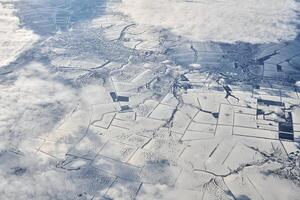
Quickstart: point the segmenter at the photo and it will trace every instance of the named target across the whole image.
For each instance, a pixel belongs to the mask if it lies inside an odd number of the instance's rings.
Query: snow
[[[2,199],[91,199],[96,200],[119,199],[179,199],[204,200],[227,199],[263,199],[268,200],[297,199],[299,195],[299,180],[300,97],[298,84],[300,77],[297,67],[300,42],[292,39],[297,35],[295,14],[299,4],[292,0],[201,1],[165,0],[150,1],[146,0],[134,1],[129,0],[105,2],[106,12],[101,14],[93,10],[96,5],[102,7],[102,0],[69,1],[0,1],[0,25],[8,28],[0,30],[1,42],[15,45],[1,46],[0,58],[5,66],[0,67],[0,195]],[[50,21],[57,11],[71,13],[69,29],[56,32],[43,23]],[[46,21],[39,14],[39,10],[53,12]],[[283,138],[279,131],[294,137]],[[91,13],[87,19],[80,11]],[[69,3],[80,9],[75,12]],[[280,74],[276,69],[279,64],[282,68]],[[40,21],[34,25],[30,23],[36,20]],[[38,40],[33,39],[38,32]]]

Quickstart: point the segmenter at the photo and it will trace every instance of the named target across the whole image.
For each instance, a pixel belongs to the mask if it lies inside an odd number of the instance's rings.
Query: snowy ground
[[[0,57],[0,180],[0,199],[87,199],[94,200],[125,199],[150,200],[154,199],[207,200],[221,199],[298,200],[300,195],[300,87],[300,43],[297,26],[299,6],[294,0],[258,1],[187,1],[160,1],[156,4],[147,0],[136,1],[72,0],[34,0],[16,1],[0,0]]]

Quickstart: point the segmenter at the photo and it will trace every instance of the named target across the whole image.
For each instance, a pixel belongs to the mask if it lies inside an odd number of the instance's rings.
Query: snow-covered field
[[[300,72],[300,42],[297,28],[299,4],[292,0],[201,1],[167,0],[148,1],[116,0],[34,0],[16,1],[0,0],[0,181],[0,199],[9,200],[45,199],[136,200],[158,199],[201,200],[229,199],[236,200],[298,200],[300,195]]]

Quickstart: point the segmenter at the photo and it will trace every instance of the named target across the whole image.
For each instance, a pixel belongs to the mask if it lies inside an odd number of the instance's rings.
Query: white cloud
[[[118,6],[118,10],[131,17],[138,24],[150,25],[154,27],[168,28],[174,33],[196,41],[207,41],[226,42],[233,43],[238,41],[254,43],[258,43],[277,42],[283,40],[293,40],[297,35],[297,29],[296,24],[298,20],[296,12],[300,10],[299,4],[294,0],[137,0],[123,0],[121,4]]]
[[[2,5],[0,1],[0,67],[7,65],[11,62],[15,60],[18,55],[27,50],[40,38],[31,31],[26,29],[20,28],[20,23],[19,18],[14,15],[15,10],[12,6],[11,1],[5,0]]]
[[[8,80],[0,83],[0,89],[0,164],[0,179],[2,180],[0,184],[0,193],[1,199],[75,199],[76,191],[75,185],[70,180],[65,173],[61,173],[50,165],[51,157],[36,152],[36,148],[38,148],[43,141],[39,138],[46,134],[56,126],[57,122],[77,104],[77,97],[76,92],[66,85],[57,80],[57,76],[53,73],[49,72],[45,66],[39,63],[30,63],[29,65],[23,66],[21,70],[15,72],[7,76]]]
[[[31,63],[30,65],[22,67],[24,68],[16,73],[17,79],[12,83],[4,84],[0,84],[0,110],[1,114],[0,119],[0,134],[3,140],[0,143],[2,146],[9,145],[19,146],[26,138],[35,138],[44,134],[51,130],[65,113],[72,109],[75,104],[76,106],[76,94],[68,87],[56,80],[55,81],[56,76],[52,74],[42,65],[38,63]]]

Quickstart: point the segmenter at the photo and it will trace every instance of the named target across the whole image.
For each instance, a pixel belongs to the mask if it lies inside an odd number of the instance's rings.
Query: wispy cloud
[[[9,75],[10,81],[0,84],[0,110],[1,114],[0,119],[0,163],[0,179],[3,180],[0,185],[0,196],[4,199],[30,199],[34,198],[45,199],[62,199],[69,196],[68,192],[75,196],[74,185],[67,179],[65,174],[54,169],[49,163],[52,162],[50,157],[37,153],[36,149],[42,144],[43,140],[39,139],[45,135],[54,128],[64,115],[74,106],[76,99],[76,95],[71,88],[56,80],[56,75],[49,72],[43,64],[35,63],[31,63],[22,69]]]

